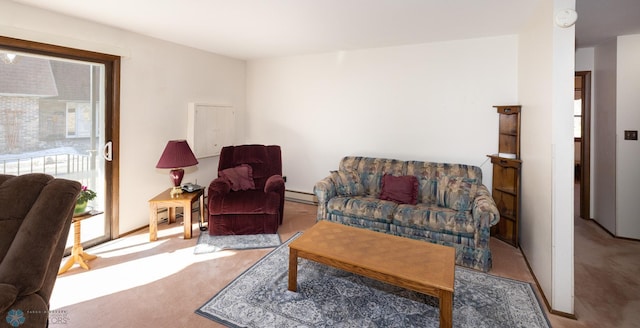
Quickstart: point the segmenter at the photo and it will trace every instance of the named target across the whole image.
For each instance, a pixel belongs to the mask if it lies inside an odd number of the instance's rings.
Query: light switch
[[[636,130],[625,130],[624,133],[624,139],[627,140],[638,140],[638,131]]]

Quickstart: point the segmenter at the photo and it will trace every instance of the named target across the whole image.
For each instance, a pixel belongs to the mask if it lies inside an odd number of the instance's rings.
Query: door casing
[[[581,145],[580,158],[581,168],[580,172],[579,209],[579,214],[582,219],[590,219],[590,171],[591,127],[591,71],[579,71],[574,74],[583,78],[580,88],[582,103],[581,114],[582,118],[581,123]]]

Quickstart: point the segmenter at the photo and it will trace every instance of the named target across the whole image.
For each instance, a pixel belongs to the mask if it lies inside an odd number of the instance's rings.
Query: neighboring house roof
[[[44,97],[50,99],[70,101],[90,101],[90,65],[56,60],[50,60],[34,57],[18,56],[15,62],[11,64],[0,62],[0,95],[11,96],[21,96]]]
[[[90,90],[91,86],[90,81],[90,66],[86,64],[82,64],[69,62],[59,61],[53,60],[51,64],[58,90],[58,96],[51,99],[83,101],[90,101]]]
[[[17,56],[15,63],[7,64],[0,61],[0,95],[13,96],[35,96],[44,97],[57,96],[58,92],[49,60],[32,57]]]

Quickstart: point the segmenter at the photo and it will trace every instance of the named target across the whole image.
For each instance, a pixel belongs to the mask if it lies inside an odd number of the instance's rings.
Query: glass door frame
[[[105,161],[106,196],[105,201],[105,229],[108,239],[115,239],[119,237],[119,140],[120,114],[120,72],[121,58],[118,56],[78,49],[31,41],[0,36],[0,46],[4,49],[27,53],[42,55],[103,64],[105,68],[105,142],[111,142],[111,161]],[[93,245],[84,245],[88,247]]]

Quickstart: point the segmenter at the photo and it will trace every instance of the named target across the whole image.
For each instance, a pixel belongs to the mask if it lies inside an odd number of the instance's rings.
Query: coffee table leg
[[[297,258],[298,258],[297,254],[297,250],[289,248],[289,252],[290,251],[289,257],[288,286],[288,290],[295,292],[297,291]]]
[[[441,291],[439,299],[440,315],[440,328],[448,328],[452,327],[452,310],[453,304],[452,292],[445,291]]]

